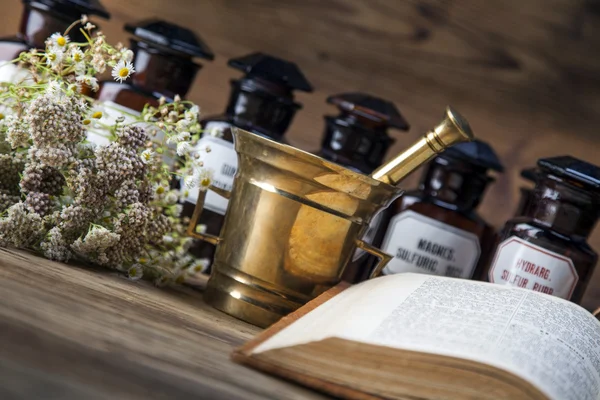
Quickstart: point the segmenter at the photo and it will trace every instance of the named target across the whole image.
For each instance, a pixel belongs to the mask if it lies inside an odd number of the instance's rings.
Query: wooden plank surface
[[[195,398],[200,399],[322,399],[326,397],[233,363],[228,357],[233,349],[253,337],[260,329],[230,317],[203,304],[200,292],[190,289],[159,289],[146,282],[132,282],[117,274],[56,263],[19,251],[0,249],[0,399],[145,399]]]

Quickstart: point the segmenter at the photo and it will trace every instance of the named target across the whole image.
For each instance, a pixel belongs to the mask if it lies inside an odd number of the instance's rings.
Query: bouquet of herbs
[[[193,259],[187,252],[192,240],[184,234],[186,221],[180,219],[182,192],[171,188],[173,179],[187,183],[182,190],[204,189],[211,184],[211,173],[203,168],[200,153],[191,151],[200,133],[198,107],[177,97],[170,104],[160,99],[158,107],[147,106],[134,122],[125,122],[125,117],[108,124],[102,112],[94,108],[92,99],[83,94],[87,89],[98,90],[97,76],[112,68],[112,77],[121,83],[135,72],[132,64],[133,52],[121,45],[111,47],[85,16],[65,32],[53,34],[46,42],[46,49],[24,52],[14,61],[24,73],[16,83],[0,83],[0,246],[12,246],[38,251],[47,258],[64,262],[75,259],[124,271],[134,280],[144,275],[160,284],[184,280],[186,276],[203,269],[206,261]],[[108,145],[97,146],[87,140],[88,130],[103,132],[109,139]],[[84,43],[69,42],[69,29],[80,29],[88,40]]]

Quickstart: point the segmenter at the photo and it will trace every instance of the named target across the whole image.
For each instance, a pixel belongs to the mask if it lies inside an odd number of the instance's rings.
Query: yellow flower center
[[[93,113],[92,117],[96,119],[98,119],[102,118],[103,114],[101,111],[97,111]]]
[[[48,56],[48,58],[52,61],[56,60],[56,54],[52,53],[51,52]]]
[[[211,184],[211,180],[208,178],[203,178],[200,183],[203,187],[207,187]]]
[[[82,55],[79,53],[75,53],[74,57],[73,57],[75,62],[81,62],[82,60]]]
[[[0,120],[4,119],[5,117],[5,115],[1,113],[0,114]]]
[[[121,78],[125,78],[129,76],[130,71],[129,68],[124,67],[119,70],[119,73],[118,73]]]
[[[130,271],[130,273],[132,276],[136,276],[138,272],[138,269],[136,267],[132,267]]]
[[[180,275],[176,278],[175,282],[178,284],[180,284],[184,282],[185,278],[185,277],[186,276]]]
[[[159,186],[156,191],[157,194],[163,194],[165,190],[162,186]]]
[[[147,262],[146,258],[141,258],[138,260],[140,264],[145,264]]]
[[[62,46],[66,45],[66,40],[63,36],[59,36],[56,41],[57,44],[62,47]]]
[[[89,125],[91,122],[92,121],[88,119],[84,119],[86,120],[83,120],[83,125]]]

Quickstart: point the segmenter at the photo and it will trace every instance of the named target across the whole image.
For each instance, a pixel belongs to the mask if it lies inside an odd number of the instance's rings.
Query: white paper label
[[[523,288],[560,297],[569,301],[578,281],[578,275],[570,258],[550,251],[544,248],[528,242],[516,236],[512,236],[499,245],[493,260],[489,273],[489,282]]]
[[[238,162],[236,153],[233,143],[227,141],[210,135],[206,135],[199,140],[195,148],[201,152],[201,158],[205,168],[212,169],[214,174],[212,185],[230,191],[232,188],[233,184]],[[204,207],[209,210],[225,216],[228,203],[227,199],[209,190],[206,195],[205,203]],[[196,204],[198,196],[198,189],[191,189],[186,201]],[[210,152],[203,151],[208,145],[210,149]]]
[[[471,278],[480,256],[480,246],[478,238],[475,234],[462,230],[410,210],[397,214],[391,221],[382,245],[382,250],[394,257],[384,269],[383,274],[389,274],[411,272],[434,275],[463,278]]]
[[[119,117],[124,117],[125,119],[124,124],[131,123],[136,121],[136,117],[141,114],[137,111],[133,110],[118,104],[111,101],[106,101],[101,103],[96,103],[94,107],[94,111],[100,111],[104,114],[98,122],[110,127],[114,126]],[[107,146],[110,142],[109,136],[110,134],[109,130],[98,127],[93,127],[88,129],[87,137],[88,141],[100,146]]]
[[[8,62],[4,61],[0,61],[0,83],[5,82],[12,83],[16,83],[25,79],[31,76],[31,75],[27,69],[21,68],[13,63]]]

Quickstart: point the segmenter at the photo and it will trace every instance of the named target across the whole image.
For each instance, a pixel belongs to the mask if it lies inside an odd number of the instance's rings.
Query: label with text
[[[516,236],[512,236],[500,244],[496,253],[489,271],[489,282],[518,287],[556,296],[568,300],[570,299],[578,281],[578,276],[571,259],[526,241]]]
[[[361,240],[368,244],[372,244],[378,231],[380,225],[382,220],[383,210],[373,217],[368,227],[366,232]],[[353,261],[355,261],[367,253],[364,250],[357,248],[353,256]]]
[[[222,139],[208,135],[201,138],[196,145],[196,149],[201,152],[201,158],[205,167],[213,170],[213,180],[212,185],[216,187],[231,191],[234,180],[234,176],[237,170],[237,154],[232,143]],[[206,195],[204,207],[209,210],[225,216],[228,203],[227,199],[209,190]],[[189,191],[188,202],[196,203],[198,196],[198,189],[194,188]],[[210,152],[203,151],[208,145]]]
[[[383,242],[382,250],[394,257],[384,269],[383,274],[389,274],[411,272],[433,275],[471,279],[481,253],[478,237],[474,234],[425,216],[409,210],[396,215],[391,221]]]

